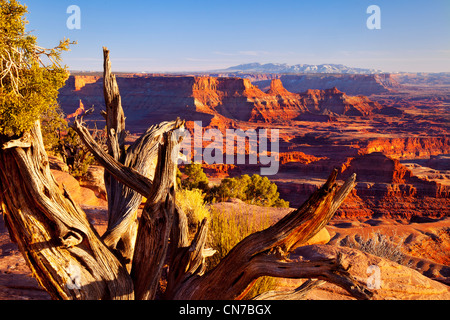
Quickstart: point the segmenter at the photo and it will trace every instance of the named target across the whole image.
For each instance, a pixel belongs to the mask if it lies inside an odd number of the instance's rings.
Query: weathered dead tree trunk
[[[71,198],[67,191],[61,191],[51,174],[48,160],[42,139],[39,122],[36,122],[34,128],[25,134],[20,140],[12,141],[4,137],[0,137],[0,197],[5,220],[12,240],[17,243],[25,259],[37,280],[53,299],[130,299],[134,297],[133,282],[126,269],[116,257],[105,245],[80,208]]]
[[[175,176],[180,139],[178,131],[185,123],[179,120],[151,127],[129,149],[125,148],[125,118],[116,79],[112,73],[108,50],[104,47],[104,89],[106,108],[104,114],[107,124],[108,152],[97,144],[81,121],[75,120],[74,127],[83,142],[106,169],[105,180],[108,196],[108,229],[101,238],[89,223],[84,213],[65,190],[61,191],[51,175],[38,124],[19,139],[1,137],[0,161],[0,198],[11,238],[15,240],[38,281],[56,299],[155,299],[163,269],[168,263],[167,284],[163,299],[240,299],[247,293],[258,277],[265,276],[293,278],[312,278],[335,283],[357,298],[370,299],[371,293],[357,285],[344,263],[345,257],[340,256],[332,260],[308,262],[296,259],[295,248],[309,240],[327,224],[354,186],[354,175],[340,187],[336,183],[337,171],[333,172],[326,184],[312,195],[306,203],[266,230],[251,235],[242,241],[214,268],[205,274],[206,259],[214,253],[214,248],[207,248],[208,220],[203,220],[193,240],[189,241],[186,215],[175,205],[176,189]],[[321,282],[309,282],[290,294],[274,292],[256,297],[261,299],[278,297],[289,298],[300,296]],[[147,201],[138,222],[136,211],[145,196]]]
[[[158,154],[158,148],[163,133],[175,128],[175,124],[179,126],[178,122],[163,123],[158,126],[153,126],[132,145],[129,149],[125,151],[125,140],[126,136],[125,125],[125,118],[122,106],[120,93],[115,77],[111,71],[111,64],[108,50],[104,47],[104,73],[103,82],[106,110],[102,113],[106,120],[108,154],[116,161],[125,167],[135,169],[142,177],[152,178]],[[143,195],[115,179],[106,169],[104,178],[108,202],[108,227],[106,232],[103,236],[105,243],[111,248],[116,250],[126,264],[130,265],[133,256],[137,227],[137,210],[143,199]]]
[[[357,298],[368,298],[371,293],[356,285],[347,269],[342,264],[343,258],[312,263],[296,261],[290,254],[293,250],[313,237],[327,224],[341,204],[353,188],[355,183],[355,176],[351,177],[341,188],[336,185],[337,170],[335,170],[325,185],[311,196],[307,202],[298,209],[289,214],[273,226],[263,231],[250,235],[235,246],[223,260],[212,270],[203,276],[190,274],[174,293],[173,299],[215,299],[220,292],[220,299],[239,299],[245,295],[258,277],[265,276],[288,278],[315,278],[325,280],[339,285]]]

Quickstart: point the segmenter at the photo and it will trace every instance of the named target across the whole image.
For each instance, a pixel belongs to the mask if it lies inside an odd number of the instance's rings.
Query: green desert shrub
[[[289,207],[289,202],[286,201],[280,198],[279,192],[276,184],[272,182],[266,177],[255,174],[253,176],[245,175],[239,176],[241,177],[223,179],[220,185],[211,188],[210,193],[217,201],[224,201],[229,198],[236,198],[250,204],[267,207]]]
[[[219,210],[211,205],[207,205],[205,200],[217,199],[238,198],[249,203],[267,207],[274,206],[283,206],[288,207],[288,203],[279,198],[276,185],[267,178],[256,175],[251,177],[247,175],[237,178],[224,179],[219,186],[211,188],[207,187],[209,182],[200,164],[192,164],[185,167],[184,173],[187,177],[183,181],[181,172],[177,171],[177,185],[182,188],[177,191],[176,200],[177,204],[187,215],[190,229],[192,234],[200,222],[207,217],[209,221],[209,246],[217,252],[207,260],[209,270],[216,266],[228,253],[232,248],[249,235],[267,228],[272,224],[268,214],[256,215],[247,211],[245,204],[237,211],[229,211]],[[244,298],[250,298],[266,291],[273,289],[276,283],[276,279],[269,277],[260,277]]]
[[[269,180],[267,177],[263,177],[257,174],[251,176],[247,175],[243,175],[239,177],[223,179],[219,185],[210,187],[208,178],[204,172],[201,163],[193,163],[185,166],[184,171],[185,179],[179,170],[177,173],[177,183],[181,188],[188,189],[201,189],[205,194],[205,200],[208,202],[223,202],[230,198],[236,198],[250,204],[267,207],[289,207],[289,202],[280,198],[277,185]]]
[[[59,151],[60,143],[62,137],[69,129],[67,121],[64,114],[59,106],[54,107],[56,108],[50,108],[44,112],[41,116],[41,131],[45,148],[48,153],[55,155],[59,155]]]
[[[186,165],[184,169],[184,173],[187,177],[183,180],[181,180],[181,184],[182,188],[189,189],[200,189],[204,191],[204,192],[208,192],[209,186],[209,180],[204,172],[200,163],[192,163]]]

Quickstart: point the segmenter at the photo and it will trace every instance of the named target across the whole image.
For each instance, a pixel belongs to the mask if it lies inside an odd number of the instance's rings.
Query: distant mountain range
[[[341,64],[327,64],[315,65],[301,64],[293,65],[274,63],[263,64],[257,63],[252,63],[248,64],[243,64],[225,69],[219,71],[226,72],[239,72],[248,73],[252,72],[259,73],[284,73],[293,74],[316,73],[320,73],[331,74],[335,73],[340,74],[378,74],[383,73],[383,71],[374,69],[368,69],[348,67]]]

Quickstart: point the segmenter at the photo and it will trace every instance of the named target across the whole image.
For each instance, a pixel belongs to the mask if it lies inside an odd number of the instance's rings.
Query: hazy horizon
[[[399,0],[394,2],[386,0],[350,0],[338,3],[330,0],[308,1],[240,1],[214,2],[201,0],[193,2],[181,1],[112,1],[62,0],[57,2],[49,0],[23,0],[29,9],[27,30],[38,36],[38,43],[45,47],[52,47],[65,37],[78,42],[62,57],[70,70],[87,71],[102,71],[102,45],[110,49],[113,68],[116,72],[152,73],[201,72],[226,68],[247,63],[285,63],[289,65],[304,64],[316,65],[325,64],[341,64],[349,67],[381,70],[388,73],[399,72],[450,72],[450,2],[446,0],[425,1],[421,0]],[[370,30],[366,23],[371,15],[367,13],[367,7],[376,4],[381,10],[381,30]],[[72,15],[66,11],[73,4],[80,8],[80,29],[69,30],[66,22]]]
[[[204,74],[219,72],[223,72],[227,71],[226,69],[236,66],[229,66],[222,69],[198,70],[179,70],[169,71],[161,70],[157,71],[139,70],[123,70],[115,71],[113,65],[113,72],[124,74],[174,74],[174,75],[178,74],[182,75],[187,74],[199,74],[206,73]],[[450,73],[450,71],[440,71],[436,72],[420,71],[386,71],[380,69],[381,74],[438,74],[440,73],[445,74]],[[258,73],[265,74],[263,73],[284,74],[334,74],[332,73],[312,73],[314,72],[307,73],[297,72],[299,73],[290,72],[262,72],[250,71],[247,73]],[[103,73],[102,66],[97,70],[85,70],[69,69],[69,73]],[[230,69],[229,73],[235,73],[236,71]],[[369,70],[372,69],[376,70],[375,68],[361,68]],[[356,68],[360,67],[348,66],[345,67]],[[275,61],[274,64],[278,64]],[[325,62],[324,65],[328,65]]]

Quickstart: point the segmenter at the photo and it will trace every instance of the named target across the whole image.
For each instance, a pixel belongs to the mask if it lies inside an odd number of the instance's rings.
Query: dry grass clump
[[[341,245],[356,249],[370,254],[390,260],[403,265],[406,265],[407,261],[406,256],[402,251],[403,239],[396,239],[395,235],[391,236],[388,236],[377,231],[372,233],[371,235],[367,237],[355,236],[355,240],[353,241],[347,236],[341,243]]]
[[[185,189],[181,189],[177,191],[176,198],[176,203],[187,216],[190,228],[196,228],[197,225],[202,222],[204,218],[210,218],[210,212],[204,201],[205,195],[200,189],[195,189],[189,190]]]
[[[209,264],[208,268],[210,269],[217,265],[228,253],[232,248],[242,240],[251,234],[268,228],[271,224],[270,220],[267,214],[260,216],[256,216],[247,212],[224,211],[211,207],[210,234],[210,239],[209,241],[210,247],[218,252],[208,260]],[[256,282],[250,291],[246,295],[243,299],[249,299],[264,292],[274,289],[276,282],[276,278],[266,277],[261,277]],[[241,209],[245,211],[245,206]]]
[[[202,190],[196,189],[188,190],[182,189],[177,191],[176,200],[177,205],[185,212],[188,218],[189,228],[193,234],[203,219],[208,217],[209,223],[209,247],[216,250],[216,254],[208,259],[208,271],[216,266],[228,253],[232,248],[242,240],[251,234],[268,228],[271,224],[268,214],[256,215],[248,211],[247,213],[244,205],[240,210],[233,210],[229,211],[223,210],[219,210],[211,206],[206,205],[204,200],[205,196]],[[252,288],[243,299],[251,298],[261,293],[274,289],[276,279],[268,277],[261,277],[256,282]]]

